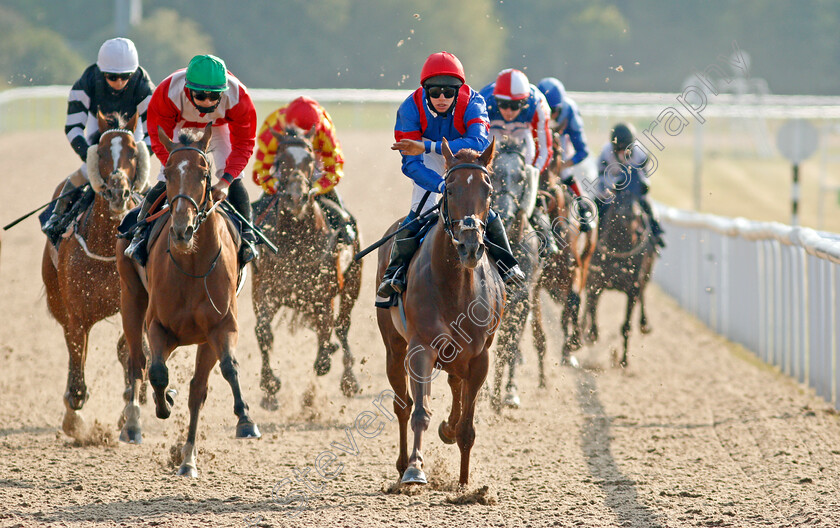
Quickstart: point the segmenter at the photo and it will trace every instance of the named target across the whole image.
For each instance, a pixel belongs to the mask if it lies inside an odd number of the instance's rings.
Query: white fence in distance
[[[839,409],[838,392],[840,373],[838,368],[840,313],[840,283],[838,273],[840,262],[840,235],[817,232],[812,229],[688,212],[658,205],[658,210],[667,233],[668,244],[655,268],[654,280],[686,309],[718,333],[748,348],[766,363],[777,366],[784,373],[809,386]]]

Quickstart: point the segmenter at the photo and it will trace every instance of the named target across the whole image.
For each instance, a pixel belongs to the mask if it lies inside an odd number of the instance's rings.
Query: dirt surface
[[[606,294],[601,309],[602,342],[579,353],[583,370],[558,367],[557,308],[546,302],[550,351],[548,389],[536,388],[536,357],[529,335],[519,385],[523,408],[494,414],[486,398],[479,402],[470,488],[457,490],[458,448],[441,443],[435,429],[448,412],[449,389],[443,377],[433,384],[433,419],[424,448],[431,483],[425,488],[396,489],[397,425],[382,416],[382,434],[366,439],[353,427],[357,416],[364,411],[379,412],[372,401],[389,386],[384,373],[384,352],[372,309],[374,260],[366,262],[362,298],[354,313],[350,337],[363,394],[348,400],[339,392],[340,358],[327,376],[318,379],[311,368],[316,354],[314,334],[304,329],[294,335],[279,327],[272,362],[283,382],[277,412],[260,408],[259,364],[249,286],[240,295],[241,332],[238,350],[244,395],[264,436],[256,441],[235,441],[231,391],[216,368],[199,426],[199,479],[175,477],[177,447],[184,438],[188,416],[186,394],[193,367],[194,347],[180,349],[169,362],[171,382],[180,391],[171,419],[157,420],[152,404],[143,405],[144,442],[140,446],[119,444],[116,423],[122,408],[123,382],[115,345],[121,323],[116,316],[94,327],[86,373],[91,396],[83,411],[93,432],[80,443],[60,432],[68,360],[60,327],[48,316],[39,269],[43,239],[33,218],[4,234],[0,283],[3,318],[0,327],[0,526],[338,526],[597,526],[840,526],[840,421],[829,405],[709,331],[653,286],[648,296],[652,334],[641,337],[635,325],[629,366],[625,371],[611,367],[610,352],[618,343],[624,300],[617,294]],[[345,133],[347,176],[340,188],[350,208],[358,215],[365,242],[374,240],[395,217],[406,212],[409,186],[398,170],[398,156],[388,151],[389,133]],[[76,167],[77,161],[60,133],[0,135],[0,157],[5,167],[0,212],[3,225],[45,201],[57,181]],[[328,449],[338,455],[342,472],[329,481],[315,473],[316,458]]]

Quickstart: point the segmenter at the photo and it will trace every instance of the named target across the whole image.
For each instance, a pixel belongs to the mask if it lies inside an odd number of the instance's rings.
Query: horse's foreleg
[[[632,291],[627,293],[628,300],[626,310],[625,321],[622,326],[621,331],[623,338],[623,351],[622,358],[619,364],[622,368],[628,365],[627,355],[628,357],[629,339],[631,328],[631,318],[633,309],[635,305],[638,294],[638,291]]]
[[[318,307],[314,315],[318,345],[318,351],[314,365],[314,369],[317,376],[324,376],[331,370],[331,355],[338,349],[338,345],[331,341],[333,325],[332,312],[332,298],[329,301]]]
[[[335,332],[343,350],[343,361],[344,371],[342,376],[341,389],[343,394],[348,398],[361,392],[359,384],[353,371],[354,357],[351,351],[348,338],[351,321],[351,313],[359,294],[361,274],[361,261],[353,264],[345,277],[345,283],[340,295],[339,310],[335,326]]]
[[[456,442],[456,432],[461,416],[462,411],[461,406],[462,379],[452,374],[448,374],[448,383],[450,387],[452,395],[452,401],[450,414],[448,419],[441,422],[438,433],[441,439],[444,443],[451,444]]]
[[[522,355],[521,347],[521,343],[531,306],[530,300],[526,298],[519,301],[512,311],[507,315],[509,323],[509,331],[508,352],[509,350],[508,371],[509,376],[506,388],[506,395],[504,401],[505,406],[513,408],[519,408],[521,404],[516,383],[516,370]]]
[[[219,361],[221,373],[230,386],[232,391],[234,402],[234,412],[238,419],[236,431],[236,438],[259,438],[261,435],[257,426],[250,418],[248,413],[249,407],[242,397],[239,379],[239,365],[234,356],[234,349],[237,337],[236,331],[226,330],[218,330],[211,335],[208,343],[214,350]]]
[[[71,315],[64,329],[64,336],[69,355],[69,364],[66,390],[64,397],[66,410],[62,425],[62,429],[67,435],[75,437],[83,433],[85,427],[85,423],[80,411],[89,397],[84,377],[89,329]]]
[[[462,403],[462,415],[459,422],[457,440],[461,456],[459,484],[466,486],[469,480],[469,466],[471,449],[475,440],[474,417],[477,395],[486,377],[489,365],[489,354],[487,348],[470,362],[469,378],[462,383],[461,397]]]
[[[411,427],[414,434],[413,450],[408,460],[408,467],[402,477],[402,483],[423,484],[427,483],[426,477],[422,469],[423,465],[422,445],[423,435],[428,428],[431,417],[429,406],[431,384],[433,373],[434,349],[413,339],[409,344],[408,353],[406,360],[414,403],[414,408],[411,415]]]
[[[598,301],[601,292],[595,288],[588,288],[587,293],[584,313],[585,313],[586,324],[584,326],[584,332],[586,332],[586,338],[589,343],[592,344],[596,343],[598,339],[598,327],[596,318]]]
[[[534,296],[531,315],[532,317],[531,323],[534,342],[538,355],[539,383],[539,388],[546,388],[546,382],[544,361],[547,347],[546,342],[546,336],[543,328],[542,319],[542,306],[538,290]]]
[[[647,317],[646,318],[645,308],[644,289],[641,289],[638,296],[638,299],[640,307],[640,330],[642,334],[647,334],[651,333],[652,329],[648,324]]]
[[[156,417],[163,419],[169,418],[174,403],[174,398],[177,393],[174,389],[168,389],[169,381],[168,369],[165,362],[170,354],[177,346],[177,342],[159,322],[155,320],[149,326],[148,333],[151,352],[149,371],[149,380],[154,392],[154,398],[156,405]]]
[[[209,375],[216,363],[217,357],[214,351],[206,344],[198,345],[195,362],[195,372],[190,384],[190,389],[188,403],[190,414],[190,419],[186,442],[182,447],[182,462],[177,474],[181,476],[198,477],[196,456],[197,452],[196,441],[196,434],[200,410],[206,399]]]
[[[272,296],[264,293],[260,294],[255,291],[254,298],[254,306],[256,318],[256,324],[255,331],[262,358],[261,380],[260,386],[264,393],[261,406],[270,410],[276,410],[278,406],[276,395],[281,387],[281,380],[273,372],[270,362],[270,354],[273,348],[274,338],[271,323],[279,306],[279,296]],[[255,289],[259,290],[260,286],[255,282]]]

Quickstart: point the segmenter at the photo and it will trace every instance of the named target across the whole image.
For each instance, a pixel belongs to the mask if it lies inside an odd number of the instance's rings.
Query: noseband
[[[486,223],[473,215],[454,221],[450,219],[448,195],[445,191],[443,194],[443,203],[440,211],[440,215],[445,231],[457,245],[460,241],[455,237],[453,228],[459,228],[460,233],[473,230],[479,233],[486,228]],[[455,170],[470,169],[475,169],[480,171],[489,176],[489,170],[483,165],[472,163],[460,163],[448,169],[443,176],[445,182]]]
[[[173,149],[169,154],[169,160],[174,152],[189,150],[198,152],[207,163],[208,169],[204,171],[205,187],[204,199],[201,204],[197,203],[191,196],[184,194],[179,194],[173,197],[170,201],[170,208],[174,207],[175,201],[179,199],[185,199],[196,209],[197,213],[195,225],[192,227],[195,233],[206,218],[208,213],[208,205],[211,201],[210,199],[211,189],[211,177],[209,167],[212,166],[206,153],[200,149],[190,146],[183,146]],[[201,205],[205,206],[202,209]]]

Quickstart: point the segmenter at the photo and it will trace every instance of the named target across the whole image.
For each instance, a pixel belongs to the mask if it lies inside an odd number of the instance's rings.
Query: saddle
[[[50,239],[51,244],[58,248],[62,239],[67,238],[71,235],[76,225],[84,216],[94,201],[95,197],[95,193],[89,185],[81,189],[77,189],[71,197],[72,204],[62,216],[58,224],[63,226],[62,234],[57,240]],[[53,202],[38,216],[41,226],[45,224],[51,216],[57,202]]]
[[[414,239],[416,244],[415,254],[425,240],[426,237],[432,228],[439,220],[439,215],[433,215],[425,220],[415,235],[411,237],[407,237],[406,240]],[[383,308],[389,308],[398,305],[400,294],[394,294],[386,300],[382,300],[379,296],[374,303],[376,307]],[[412,257],[406,261],[405,265],[407,270],[411,262]]]

